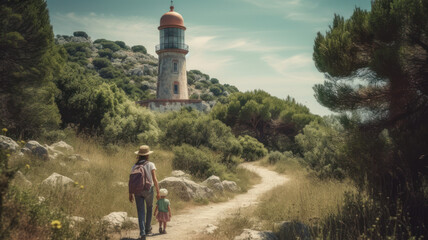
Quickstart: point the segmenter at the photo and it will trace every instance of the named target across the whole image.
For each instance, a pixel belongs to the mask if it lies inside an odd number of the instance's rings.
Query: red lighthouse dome
[[[160,26],[157,28],[160,30],[166,28],[179,28],[185,30],[184,22],[183,18],[180,13],[174,12],[174,6],[170,6],[170,11],[166,13],[161,17],[160,22]]]

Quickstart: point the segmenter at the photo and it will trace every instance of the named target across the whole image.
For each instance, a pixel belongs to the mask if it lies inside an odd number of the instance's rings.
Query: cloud
[[[305,54],[299,54],[287,58],[283,58],[279,57],[276,55],[265,55],[260,58],[278,73],[284,76],[289,76],[301,71],[303,68],[307,68],[312,64],[313,64],[312,58]]]
[[[90,37],[94,40],[98,38],[105,38],[111,40],[120,40],[131,46],[134,45],[145,45],[149,53],[154,54],[154,46],[158,43],[158,39],[157,20],[147,19],[139,17],[120,17],[101,14],[97,14],[92,12],[86,15],[75,14],[71,12],[64,14],[54,14],[51,18],[55,34],[71,35],[74,31],[81,30],[87,32]]]

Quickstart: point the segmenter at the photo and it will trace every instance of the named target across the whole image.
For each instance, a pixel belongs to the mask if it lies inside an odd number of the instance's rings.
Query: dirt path
[[[277,173],[256,165],[255,163],[243,163],[241,166],[260,175],[261,179],[260,183],[254,186],[247,192],[236,196],[227,202],[215,203],[204,206],[195,207],[184,212],[178,215],[173,215],[171,220],[168,224],[167,231],[168,233],[164,235],[155,234],[147,237],[147,239],[160,240],[183,240],[192,239],[192,236],[205,229],[208,224],[216,225],[219,219],[223,218],[234,212],[239,208],[246,207],[257,204],[257,201],[260,196],[274,187],[285,183],[288,179],[284,176]],[[139,234],[139,231],[135,230],[126,234],[126,236],[122,236],[121,240],[130,239],[136,239]],[[158,233],[158,224],[152,226],[155,233]]]

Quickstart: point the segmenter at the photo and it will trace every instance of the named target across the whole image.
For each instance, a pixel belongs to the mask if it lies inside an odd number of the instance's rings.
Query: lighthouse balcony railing
[[[189,50],[189,46],[186,44],[170,43],[166,43],[164,44],[160,44],[156,46],[156,51],[162,50],[165,49],[180,49],[188,51]]]

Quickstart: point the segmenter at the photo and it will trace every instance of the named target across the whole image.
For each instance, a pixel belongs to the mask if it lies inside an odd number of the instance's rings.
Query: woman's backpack
[[[145,191],[149,191],[152,185],[151,179],[149,177],[144,166],[149,162],[147,161],[146,161],[142,164],[138,164],[134,166],[130,175],[128,186],[129,186],[129,193],[132,194],[140,195],[141,193]]]

